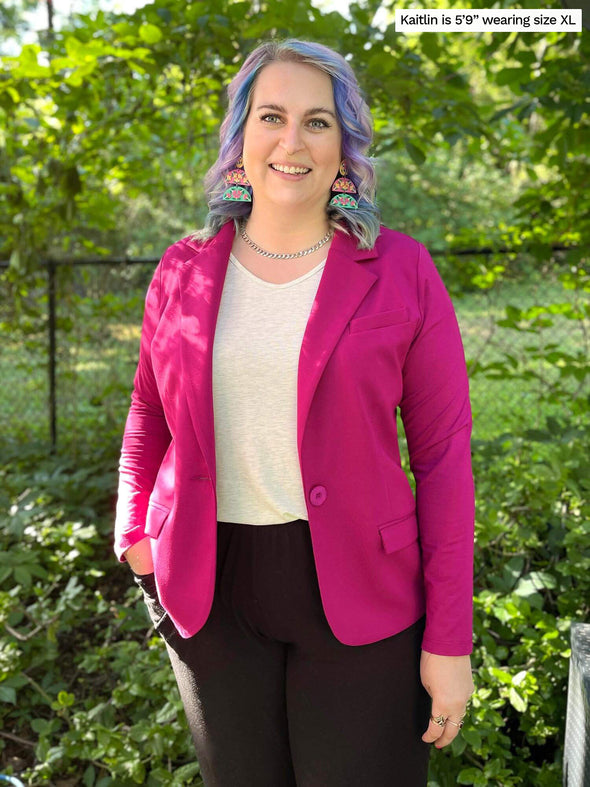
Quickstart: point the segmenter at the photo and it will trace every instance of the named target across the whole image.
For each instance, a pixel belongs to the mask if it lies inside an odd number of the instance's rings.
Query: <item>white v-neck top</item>
[[[218,516],[219,521],[264,525],[308,518],[297,450],[297,374],[302,340],[326,260],[296,279],[279,284],[261,279],[246,268],[231,253],[224,283],[216,327],[213,350],[213,390]]]

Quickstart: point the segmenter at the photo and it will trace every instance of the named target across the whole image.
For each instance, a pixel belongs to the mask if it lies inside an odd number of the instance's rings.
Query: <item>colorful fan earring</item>
[[[252,202],[251,192],[247,190],[251,185],[247,177],[243,167],[243,159],[241,155],[235,164],[235,168],[226,173],[225,180],[227,187],[222,196],[222,200],[241,202]]]
[[[334,181],[331,187],[333,195],[329,203],[329,205],[346,209],[354,210],[358,209],[358,202],[352,195],[358,192],[353,182],[348,177],[348,171],[344,160],[340,163],[339,175]]]

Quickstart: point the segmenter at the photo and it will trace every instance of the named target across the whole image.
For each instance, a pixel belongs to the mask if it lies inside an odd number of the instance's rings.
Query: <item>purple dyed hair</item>
[[[375,202],[375,172],[370,159],[366,154],[372,139],[372,121],[369,108],[363,98],[352,68],[340,54],[321,44],[293,39],[282,41],[271,41],[261,44],[249,55],[228,87],[228,109],[220,129],[220,146],[218,158],[204,178],[209,210],[204,229],[196,235],[203,239],[213,236],[230,218],[237,222],[251,213],[251,203],[224,201],[222,196],[226,186],[224,179],[226,173],[234,167],[243,149],[243,130],[250,109],[251,99],[257,76],[264,67],[273,62],[296,62],[314,66],[331,77],[336,113],[342,134],[342,152],[347,165],[349,175],[358,189],[358,210],[353,211],[326,205],[327,214],[334,228],[344,230],[346,225],[357,239],[359,248],[372,248],[379,233],[379,214]]]

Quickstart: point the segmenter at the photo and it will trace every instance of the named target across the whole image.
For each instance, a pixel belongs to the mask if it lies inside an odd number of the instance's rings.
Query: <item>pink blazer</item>
[[[464,655],[472,651],[472,585],[474,498],[470,451],[471,416],[464,354],[452,303],[426,249],[411,237],[383,228],[373,250],[357,250],[355,239],[337,231],[332,243],[303,339],[298,367],[297,446],[322,603],[331,630],[344,645],[372,643],[405,629],[426,612],[423,649],[443,655]],[[217,315],[234,232],[233,221],[207,242],[183,239],[166,250],[147,293],[139,359],[123,441],[114,548],[121,561],[125,550],[146,536],[150,538],[159,599],[183,638],[191,637],[204,625],[212,605],[216,564],[216,471],[212,387],[212,351]],[[416,494],[401,467],[396,420],[398,408],[405,427]]]

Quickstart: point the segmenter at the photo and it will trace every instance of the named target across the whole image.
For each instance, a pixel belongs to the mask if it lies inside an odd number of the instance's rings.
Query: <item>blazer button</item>
[[[321,485],[315,485],[311,490],[309,494],[309,498],[312,505],[317,506],[322,505],[325,501],[327,497],[327,491],[325,487]]]

